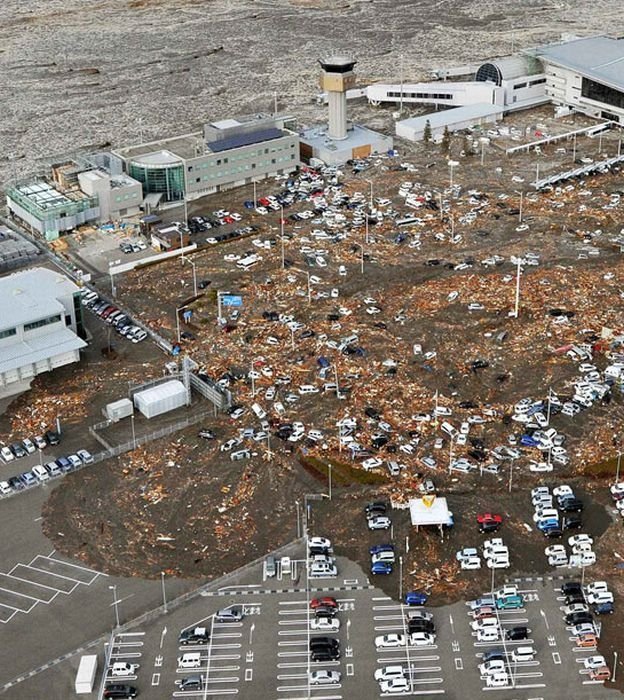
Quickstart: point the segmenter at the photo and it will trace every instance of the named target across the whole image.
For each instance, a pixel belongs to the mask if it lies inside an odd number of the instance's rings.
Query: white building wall
[[[369,102],[374,105],[388,102],[399,103],[402,88],[404,103],[431,104],[450,107],[484,103],[493,104],[504,104],[504,90],[491,83],[471,81],[463,82],[455,82],[437,81],[432,83],[398,84],[374,84],[366,87],[366,95]]]

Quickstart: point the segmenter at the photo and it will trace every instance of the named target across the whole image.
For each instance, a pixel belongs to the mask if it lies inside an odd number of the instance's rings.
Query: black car
[[[408,633],[413,634],[411,633],[423,632],[431,634],[435,634],[435,625],[432,620],[416,619],[411,619],[408,623]]]
[[[340,643],[337,639],[325,636],[316,636],[311,638],[309,644],[310,650],[318,649],[320,648],[339,649]]]
[[[192,645],[207,644],[209,640],[209,635],[207,629],[203,627],[197,627],[181,631],[179,638],[179,645]]]
[[[124,699],[135,698],[138,696],[138,691],[136,687],[126,684],[110,684],[105,687],[103,694],[104,698]]]
[[[579,612],[566,615],[565,621],[569,625],[577,625],[585,623],[593,623],[593,617],[591,613],[587,612]]]
[[[367,406],[364,411],[365,415],[375,420],[379,420],[381,418],[381,414],[379,410],[373,407],[369,406]]]
[[[384,502],[378,501],[376,502],[371,502],[366,505],[365,509],[366,515],[384,515],[387,511],[387,504]]]
[[[11,488],[15,491],[23,490],[25,487],[25,485],[21,479],[16,476],[8,478],[7,482]]]
[[[501,523],[496,522],[492,521],[488,521],[479,524],[478,528],[479,532],[483,534],[495,532],[500,529]]]
[[[311,651],[310,660],[313,662],[327,662],[337,660],[340,658],[340,653],[338,649],[335,649],[324,647],[312,649]]]
[[[563,530],[578,529],[582,528],[582,518],[577,515],[570,515],[562,518],[562,526]]]
[[[580,499],[574,498],[570,498],[561,502],[559,508],[564,512],[581,512],[583,509],[583,503]]]
[[[565,582],[561,587],[561,593],[565,596],[577,593],[582,593],[582,586],[580,582],[576,581]]]
[[[207,440],[211,440],[215,438],[215,435],[213,431],[209,429],[203,429],[199,431],[198,435],[199,437]]]
[[[16,458],[20,458],[26,456],[27,453],[24,447],[19,443],[14,443],[10,445],[11,452],[12,451]]]
[[[338,608],[324,605],[319,605],[314,609],[314,613],[316,617],[321,618],[319,617],[328,618],[334,618],[338,612]]]
[[[388,443],[389,442],[389,438],[385,436],[378,436],[380,437],[373,438],[371,441],[371,446],[374,448],[378,449],[382,447]]]
[[[577,603],[586,603],[585,597],[582,591],[577,592],[566,595],[565,605],[571,605]]]
[[[509,640],[514,640],[516,641],[521,640],[525,640],[528,638],[529,630],[526,626],[519,626],[517,627],[513,627],[505,630],[505,638]]]
[[[60,443],[60,435],[56,431],[48,430],[44,435],[44,437],[48,443],[52,446],[59,445]]]
[[[552,528],[544,531],[544,535],[546,538],[553,539],[559,539],[563,537],[563,531],[559,528]]]
[[[331,553],[330,549],[326,547],[316,546],[310,546],[308,549],[309,556],[330,555]]]
[[[201,280],[198,284],[198,288],[200,289],[204,289],[208,287],[211,283],[211,281],[209,280]]]
[[[506,652],[502,649],[494,649],[484,653],[482,658],[482,662],[486,663],[490,661],[506,661]]]
[[[203,680],[202,676],[192,676],[181,679],[179,689],[184,691],[199,690],[203,690]]]

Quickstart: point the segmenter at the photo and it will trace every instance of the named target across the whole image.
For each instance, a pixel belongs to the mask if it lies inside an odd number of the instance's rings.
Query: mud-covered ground
[[[564,3],[536,0],[519,3],[514,0],[353,0],[338,2],[323,0],[105,0],[87,4],[62,0],[6,0],[0,18],[0,93],[6,96],[0,128],[0,180],[44,170],[47,163],[80,152],[125,145],[198,129],[203,122],[241,113],[272,111],[276,92],[279,110],[297,114],[304,124],[325,120],[325,109],[312,102],[318,90],[318,57],[334,51],[350,51],[358,58],[359,83],[365,85],[378,81],[397,81],[402,56],[405,80],[424,79],[432,68],[475,62],[560,38],[561,33],[587,34],[622,31],[621,6],[616,0],[571,0]],[[353,106],[352,116],[374,127],[384,126],[393,131],[388,113]]]

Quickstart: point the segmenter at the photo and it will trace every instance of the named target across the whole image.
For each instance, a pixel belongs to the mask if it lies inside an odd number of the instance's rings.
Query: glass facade
[[[150,166],[130,161],[128,168],[128,175],[142,183],[144,195],[152,193],[163,193],[165,201],[175,201],[183,199],[184,195],[184,170],[182,164],[174,165]]]
[[[584,77],[583,76],[581,93],[583,97],[605,104],[622,109],[624,109],[624,92]]]

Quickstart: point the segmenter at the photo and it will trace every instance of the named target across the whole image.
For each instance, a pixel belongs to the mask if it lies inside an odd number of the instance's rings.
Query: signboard
[[[433,495],[428,495],[423,497],[422,500],[423,504],[428,508],[432,507],[436,499],[436,496],[432,494]]]
[[[221,299],[223,306],[228,307],[241,307],[243,304],[241,295],[236,295],[228,294],[223,296],[222,294]]]

